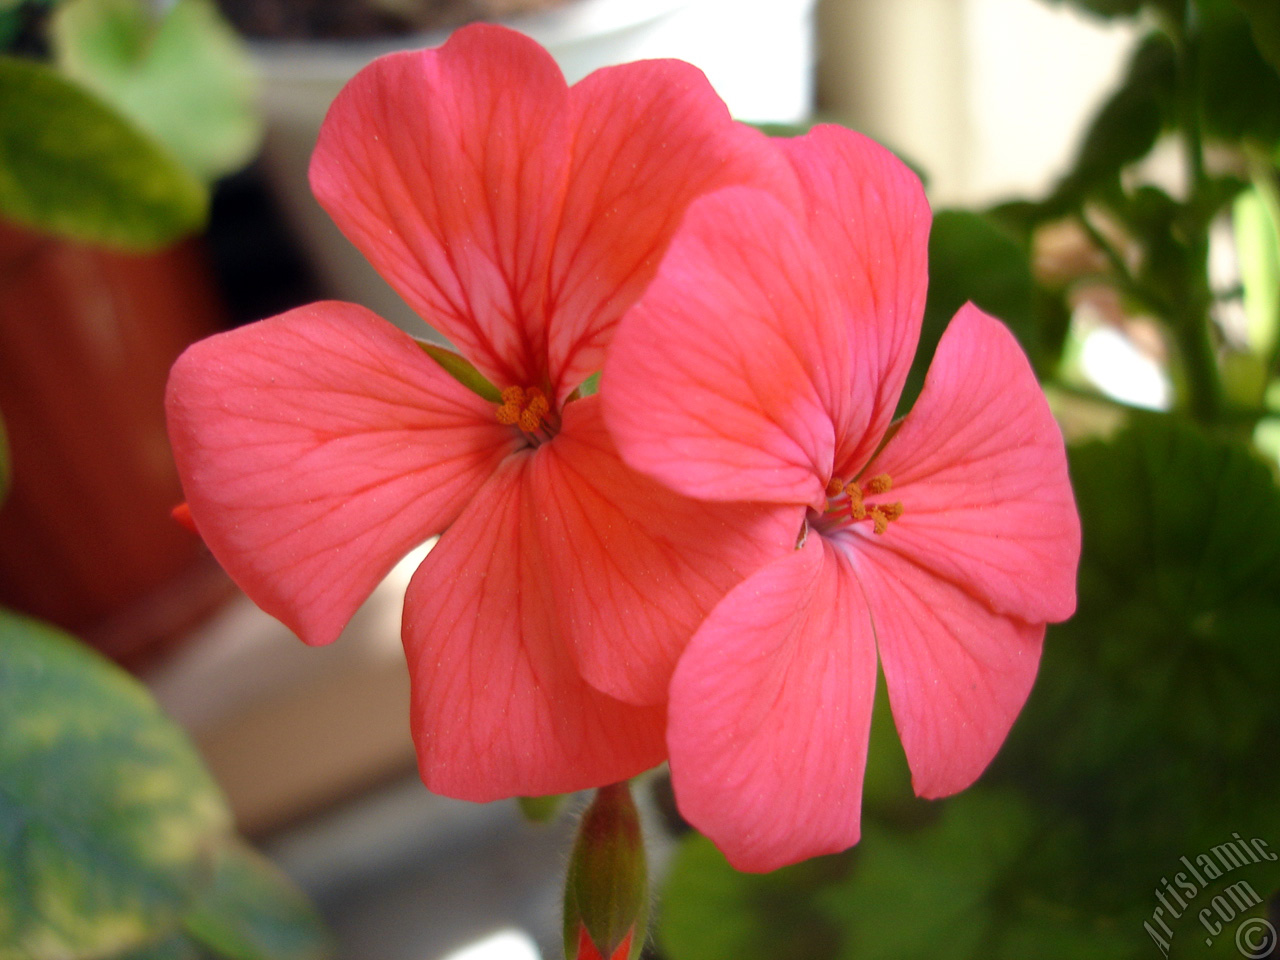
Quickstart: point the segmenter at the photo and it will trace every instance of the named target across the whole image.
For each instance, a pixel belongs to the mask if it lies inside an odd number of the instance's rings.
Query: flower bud
[[[639,954],[645,938],[648,910],[647,872],[641,825],[627,782],[600,788],[581,820],[570,861],[566,883],[564,907],[565,952],[567,960],[630,960]]]

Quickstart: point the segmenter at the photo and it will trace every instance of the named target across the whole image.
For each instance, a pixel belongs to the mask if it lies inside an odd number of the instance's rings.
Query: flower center
[[[820,529],[830,530],[851,525],[865,520],[873,524],[873,533],[883,536],[891,523],[903,515],[903,505],[899,500],[889,503],[869,501],[869,497],[878,497],[888,492],[892,487],[892,478],[887,474],[879,474],[860,484],[856,481],[844,481],[837,477],[832,477],[827,486],[827,506],[823,514],[814,521]]]
[[[537,387],[509,386],[502,391],[502,403],[497,405],[496,416],[499,423],[518,427],[523,432],[536,444],[550,438],[555,432],[557,418],[551,411],[550,402],[545,392]]]

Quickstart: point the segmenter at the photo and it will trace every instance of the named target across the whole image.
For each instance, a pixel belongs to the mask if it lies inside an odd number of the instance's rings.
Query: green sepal
[[[563,808],[566,797],[562,793],[542,796],[522,796],[517,798],[520,811],[526,820],[533,823],[546,823],[554,820]]]
[[[502,401],[501,392],[466,359],[456,352],[437,344],[419,340],[419,345],[441,368],[460,383],[482,398],[499,405]]]

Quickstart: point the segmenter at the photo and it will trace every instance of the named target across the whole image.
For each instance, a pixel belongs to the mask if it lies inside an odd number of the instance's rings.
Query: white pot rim
[[[439,46],[449,37],[451,28],[391,36],[348,40],[326,39],[249,40],[249,46],[263,73],[272,77],[329,79],[338,74],[350,75],[374,58],[394,51]],[[682,8],[717,0],[571,0],[566,5],[544,12],[505,19],[498,22],[519,30],[551,50],[640,26],[661,19]]]

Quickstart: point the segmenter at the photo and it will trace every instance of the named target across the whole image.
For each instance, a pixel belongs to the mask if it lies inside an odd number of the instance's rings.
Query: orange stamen
[[[535,386],[525,389],[518,386],[511,386],[502,390],[502,403],[497,407],[496,418],[500,424],[518,426],[523,432],[534,433],[541,429],[543,420],[550,410],[550,403],[545,393]]]
[[[870,495],[878,495],[889,491],[892,486],[892,481],[890,475],[882,473],[870,479],[866,484],[866,492]]]
[[[873,506],[869,509],[868,514],[874,525],[874,533],[878,535],[882,535],[887,531],[890,520],[880,506]]]

